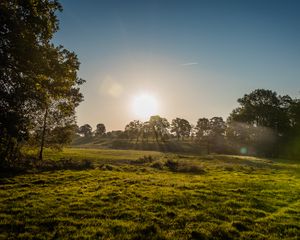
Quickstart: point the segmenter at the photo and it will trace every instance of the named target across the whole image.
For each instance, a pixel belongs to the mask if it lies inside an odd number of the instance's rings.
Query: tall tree
[[[151,116],[149,121],[149,125],[151,128],[157,142],[158,144],[159,140],[159,139],[164,141],[169,132],[168,131],[170,125],[167,119],[165,118],[160,117],[159,115],[154,115],[156,116]]]
[[[61,47],[54,47],[53,45],[49,45],[45,54],[47,58],[47,66],[51,67],[45,71],[43,82],[37,83],[37,91],[40,97],[37,107],[37,112],[43,111],[43,119],[41,141],[39,159],[42,159],[43,155],[43,150],[47,129],[51,130],[58,127],[62,129],[75,124],[75,109],[83,99],[82,95],[79,91],[79,86],[85,81],[77,77],[77,72],[79,69],[79,62],[76,55]]]
[[[196,130],[196,137],[198,141],[202,144],[206,146],[207,151],[208,155],[211,151],[211,150],[219,151],[220,146],[224,144],[224,137],[226,126],[226,125],[222,117],[214,117],[210,119],[210,120],[206,118],[201,118],[197,121]],[[213,149],[212,150],[212,145],[213,145]]]
[[[138,120],[133,120],[135,121],[131,121],[130,123],[125,126],[125,132],[129,138],[129,139],[133,139],[134,137],[136,140],[136,144],[139,140],[139,136],[140,137],[143,125],[143,123],[142,122]]]
[[[143,123],[142,126],[142,130],[141,128],[142,134],[142,138],[143,142],[145,138],[147,143],[148,141],[149,143],[149,138],[151,137],[152,133],[152,127],[150,125],[149,121],[147,121]]]
[[[29,128],[33,117],[32,112],[36,110],[38,99],[38,95],[36,91],[37,83],[41,81],[41,77],[43,74],[43,53],[45,48],[54,33],[58,28],[58,23],[54,13],[57,10],[61,10],[61,6],[56,2],[42,1],[38,2],[28,1],[16,1],[2,0],[0,4],[0,86],[0,156],[1,160],[10,160],[14,158],[13,154],[17,152],[20,144],[29,137]]]
[[[293,158],[299,159],[300,157],[300,99],[294,99],[290,105],[288,109],[288,112],[291,126],[289,130],[288,130],[280,143],[281,149],[280,153],[286,156]]]
[[[178,140],[179,140],[181,136],[181,138],[188,137],[190,136],[191,130],[192,128],[189,122],[185,119],[179,118],[175,118],[177,119],[173,119],[171,123],[171,132],[174,133]]]
[[[279,146],[276,146],[284,135],[288,132],[291,127],[291,119],[289,115],[289,110],[294,101],[288,96],[280,96],[274,91],[262,89],[253,90],[250,94],[245,94],[243,97],[238,99],[239,107],[233,110],[228,120],[232,127],[234,126],[233,122],[243,123],[248,125],[248,135],[250,138],[250,143],[254,148],[257,154],[272,156],[276,155]],[[236,126],[242,126],[240,125],[235,125]]]
[[[102,123],[100,123],[96,125],[95,136],[103,136],[105,134],[106,130],[106,128],[104,124]]]
[[[214,137],[220,137],[224,136],[225,131],[226,129],[226,125],[222,117],[214,117],[209,120],[210,129],[210,135],[212,135]]]
[[[234,109],[229,118],[230,121],[244,122],[256,126],[261,126],[270,128],[280,133],[284,132],[289,126],[289,120],[286,109],[288,108],[289,103],[288,103],[291,99],[287,96],[278,96],[276,92],[269,90],[261,89],[257,89],[249,94],[245,94],[243,97],[238,99],[238,103],[241,105],[238,108]]]
[[[88,137],[92,136],[92,128],[89,124],[85,124],[80,127],[79,128],[79,133],[84,135],[84,137]]]
[[[213,143],[212,146],[209,146],[213,151],[218,153],[223,151],[225,147],[225,138],[226,125],[222,117],[212,117],[209,122],[210,126],[209,143]]]
[[[207,152],[209,155],[210,151],[210,138],[209,140],[210,131],[211,131],[209,119],[205,118],[199,118],[195,127],[196,131],[196,138],[199,143],[206,146]]]
[[[226,137],[228,141],[233,147],[238,147],[236,148],[241,149],[241,147],[244,147],[245,151],[249,151],[245,147],[247,146],[249,147],[251,143],[252,136],[253,130],[253,126],[250,125],[246,123],[232,121],[227,123],[226,133]]]
[[[200,140],[204,138],[209,135],[210,130],[210,126],[209,121],[207,118],[200,118],[200,120],[199,118],[195,127],[196,131],[196,135],[197,139],[201,139]]]
[[[42,158],[42,151],[45,140],[46,133],[49,126],[47,123],[48,119],[54,111],[54,106],[60,112],[60,116],[64,115],[69,119],[75,112],[75,108],[82,100],[82,96],[79,92],[79,87],[77,87],[85,81],[77,78],[77,71],[79,67],[79,63],[75,54],[68,51],[61,47],[56,47],[50,43],[52,36],[58,29],[58,21],[55,13],[62,10],[61,6],[56,0],[34,1],[27,0],[21,1],[16,1],[2,0],[0,4],[0,88],[0,159],[5,160],[14,159],[13,153],[18,152],[20,144],[27,140],[30,132],[37,129],[36,123],[39,119],[41,114],[43,115],[41,140],[41,145],[40,158]]]

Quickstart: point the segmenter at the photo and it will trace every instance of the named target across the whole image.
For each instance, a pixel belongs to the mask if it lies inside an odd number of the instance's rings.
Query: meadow
[[[300,162],[281,159],[266,159],[242,156],[177,154],[148,151],[93,149],[67,148],[60,152],[46,151],[44,166],[27,172],[8,176],[3,174],[0,178],[0,239],[295,239],[300,239]]]

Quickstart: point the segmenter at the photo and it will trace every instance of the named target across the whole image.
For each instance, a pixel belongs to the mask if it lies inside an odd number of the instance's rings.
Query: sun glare
[[[150,116],[158,114],[158,103],[155,97],[151,95],[143,93],[137,96],[133,99],[133,104],[132,106],[134,114],[142,120],[147,120]]]

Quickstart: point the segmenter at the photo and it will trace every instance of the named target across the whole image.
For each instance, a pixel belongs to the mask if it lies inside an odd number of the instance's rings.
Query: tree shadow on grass
[[[87,159],[81,160],[74,160],[70,158],[69,159],[65,158],[55,161],[54,160],[36,161],[35,159],[31,160],[32,161],[26,160],[20,161],[12,165],[7,165],[1,166],[0,171],[0,182],[1,184],[1,179],[6,178],[8,178],[20,175],[35,173],[50,171],[69,170],[81,170],[94,169],[94,165],[92,161]]]

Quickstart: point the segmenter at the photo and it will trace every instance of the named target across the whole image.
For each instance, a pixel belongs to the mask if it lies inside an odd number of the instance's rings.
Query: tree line
[[[281,155],[293,157],[300,157],[300,99],[294,99],[287,95],[281,96],[274,91],[262,89],[257,89],[237,100],[240,105],[232,111],[229,117],[225,121],[222,117],[204,118],[199,118],[195,125],[191,124],[188,120],[181,118],[175,118],[170,122],[165,118],[158,116],[151,116],[149,120],[144,122],[137,120],[133,120],[126,125],[124,131],[117,131],[105,133],[105,128],[104,124],[98,124],[94,134],[97,136],[113,136],[135,142],[137,144],[141,142],[147,143],[152,140],[158,143],[166,143],[171,140],[184,141],[191,141],[197,143],[206,149],[206,153],[216,152],[219,153],[246,154],[273,157]],[[78,128],[77,132],[83,136],[93,136],[91,125],[86,124]]]

